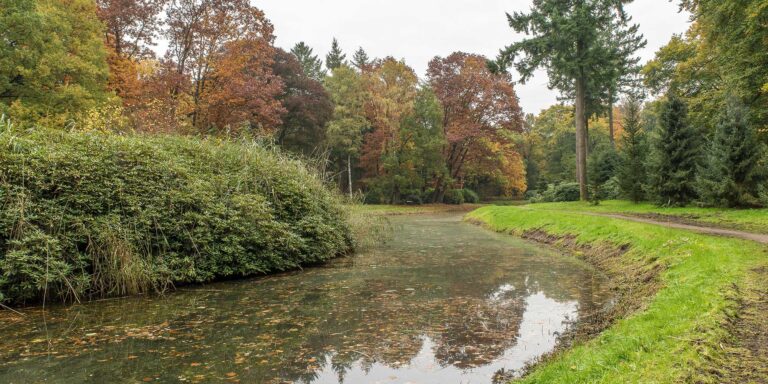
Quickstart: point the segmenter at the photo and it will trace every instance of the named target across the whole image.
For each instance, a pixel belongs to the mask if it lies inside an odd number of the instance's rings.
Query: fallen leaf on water
[[[237,373],[233,372],[229,372],[225,374],[227,375],[226,376],[231,378],[232,377],[238,376],[237,375]]]

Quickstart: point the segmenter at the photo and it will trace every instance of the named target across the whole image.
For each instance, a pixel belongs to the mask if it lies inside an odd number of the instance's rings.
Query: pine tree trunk
[[[348,154],[347,164],[348,178],[348,192],[351,199],[353,195],[352,187],[352,183],[351,162],[351,155]]]
[[[615,132],[614,128],[613,97],[613,93],[612,89],[609,93],[608,117],[609,123],[609,127],[610,143],[612,148],[615,149]]]
[[[580,189],[580,198],[583,202],[588,200],[587,179],[587,135],[585,103],[586,91],[586,79],[581,75],[576,81],[575,119],[576,125],[576,149],[577,171],[577,177]]]

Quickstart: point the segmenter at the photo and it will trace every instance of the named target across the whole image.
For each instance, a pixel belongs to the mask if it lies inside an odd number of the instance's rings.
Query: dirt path
[[[764,234],[759,234],[736,230],[722,228],[702,226],[681,223],[671,220],[667,221],[657,220],[641,217],[628,215],[604,213],[588,212],[579,211],[574,213],[585,214],[585,215],[606,217],[655,225],[663,226],[669,228],[682,229],[705,234],[739,238],[753,241],[764,244],[768,244],[768,235]]]

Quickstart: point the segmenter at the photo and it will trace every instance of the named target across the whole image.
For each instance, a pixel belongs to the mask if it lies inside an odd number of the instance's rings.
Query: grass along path
[[[590,340],[578,342],[571,348],[552,356],[523,379],[522,383],[676,383],[685,382],[708,383],[765,383],[768,379],[768,354],[766,350],[768,295],[764,282],[768,273],[768,259],[765,246],[746,240],[710,236],[656,225],[558,210],[554,205],[519,207],[483,207],[469,214],[467,219],[481,223],[494,230],[547,241],[595,263],[618,283],[619,305],[627,308],[608,328]],[[605,252],[612,249],[624,252]]]
[[[603,201],[598,207],[588,203],[575,202],[561,203],[531,204],[527,206],[538,210],[571,211],[620,214],[636,216],[653,219],[659,221],[674,221],[683,224],[725,228],[763,234],[768,234],[768,209],[726,209],[691,207],[659,207],[650,203],[635,204],[628,201],[615,201]]]
[[[768,244],[768,234],[761,234],[736,230],[719,228],[712,226],[702,226],[689,224],[685,224],[675,221],[666,221],[656,220],[639,216],[624,215],[593,212],[584,212],[582,214],[606,217],[643,223],[663,226],[669,228],[673,228],[687,230],[704,234],[714,235],[739,238],[765,244]]]

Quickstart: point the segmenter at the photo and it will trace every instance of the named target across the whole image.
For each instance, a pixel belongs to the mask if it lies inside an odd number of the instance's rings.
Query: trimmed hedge
[[[72,133],[44,130],[21,132],[6,130],[0,133],[0,300],[18,303],[42,298],[68,300],[162,291],[176,283],[200,283],[222,278],[264,274],[321,262],[351,251],[352,241],[345,214],[336,194],[330,191],[302,164],[255,144],[171,136],[120,135],[96,133]]]

